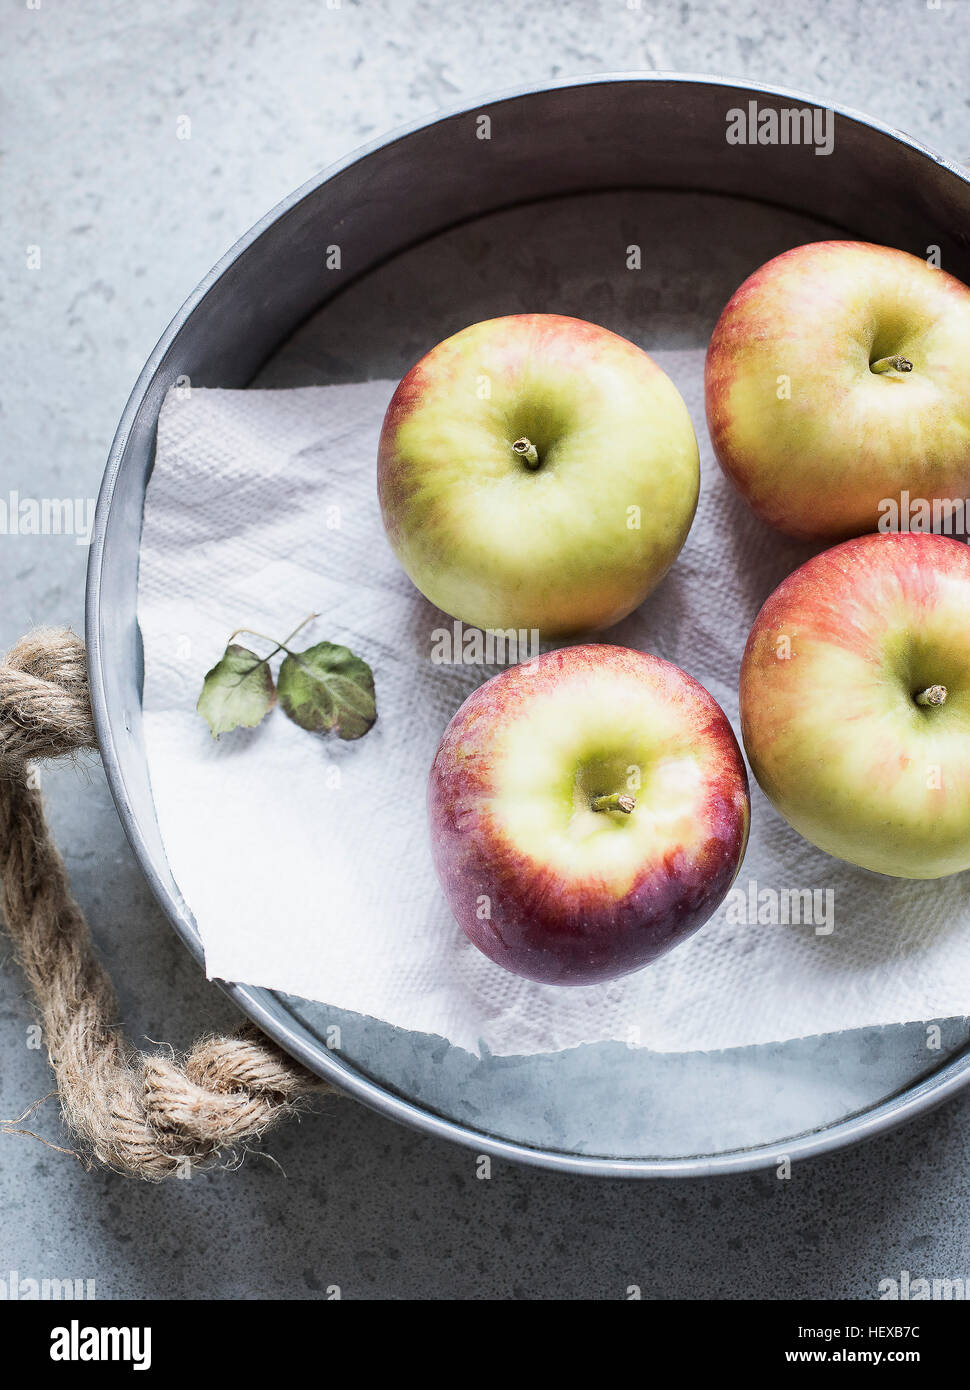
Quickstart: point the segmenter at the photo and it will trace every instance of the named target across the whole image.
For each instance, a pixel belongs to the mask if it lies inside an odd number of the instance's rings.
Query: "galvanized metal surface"
[[[141,664],[135,605],[141,509],[153,455],[155,419],[164,391],[181,375],[198,385],[245,386],[307,316],[346,286],[403,249],[460,222],[537,198],[623,187],[701,190],[774,204],[843,228],[850,234],[912,247],[939,244],[946,267],[970,280],[970,185],[965,172],[901,135],[851,112],[835,110],[836,148],[827,157],[777,146],[734,147],[726,158],[725,112],[755,99],[763,108],[813,105],[805,96],[702,77],[618,75],[496,97],[381,140],[298,191],[264,219],[217,265],[173,321],[139,379],[119,427],[102,486],[89,565],[87,632],[93,701],[106,772],[128,837],[155,893],[183,940],[201,962],[199,935],[171,877],[154,817],[140,730]],[[902,1091],[810,1134],[765,1134],[765,1142],[723,1152],[621,1157],[596,1153],[594,1135],[580,1152],[557,1152],[552,1142],[536,1147],[433,1111],[442,1101],[401,1094],[406,1065],[394,1081],[379,1064],[382,1034],[371,1038],[369,1076],[360,1061],[328,1051],[314,1031],[311,1008],[260,990],[227,985],[228,995],[293,1054],[357,1098],[390,1116],[488,1153],[559,1169],[612,1175],[673,1176],[751,1169],[775,1163],[780,1146],[794,1159],[867,1137],[946,1098],[970,1080],[970,1059],[964,1050]],[[345,251],[340,272],[326,272],[320,248],[334,241]],[[476,140],[477,116],[491,118],[491,140]],[[713,1077],[722,1076],[723,1057],[710,1062]]]

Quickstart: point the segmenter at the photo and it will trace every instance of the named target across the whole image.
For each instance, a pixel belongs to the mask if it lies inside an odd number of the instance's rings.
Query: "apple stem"
[[[513,442],[512,448],[527,467],[533,470],[537,469],[540,464],[538,452],[533,443],[526,437],[522,437]]]
[[[941,684],[934,684],[917,693],[914,698],[917,704],[924,707],[938,707],[945,704],[948,692],[946,687]]]
[[[635,808],[636,804],[635,799],[629,795],[617,793],[595,796],[590,803],[590,808],[594,811],[611,811],[618,810],[629,815]]]
[[[904,373],[912,371],[913,363],[901,355],[895,355],[882,358],[869,365],[872,373],[881,374],[893,370]]]

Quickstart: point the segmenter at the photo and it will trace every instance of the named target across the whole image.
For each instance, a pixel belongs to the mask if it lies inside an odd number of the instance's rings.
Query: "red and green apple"
[[[699,482],[698,446],[687,410],[671,380],[638,346],[601,327],[574,318],[544,314],[521,314],[492,319],[467,328],[434,347],[399,383],[386,414],[379,443],[378,486],[383,522],[393,550],[415,585],[430,601],[455,618],[485,629],[536,629],[548,636],[606,628],[633,610],[663,577],[683,546],[695,512]]]
[[[458,710],[444,733],[429,776],[428,807],[434,863],[447,900],[463,932],[490,959],[521,976],[545,983],[583,986],[639,970],[698,930],[714,913],[731,886],[743,858],[749,827],[749,799],[743,759],[729,722],[714,698],[688,674],[656,656],[617,646],[590,644],[555,651],[500,673],[475,691]]]
[[[905,490],[931,505],[970,498],[970,289],[959,280],[913,255],[888,247],[852,241],[829,241],[802,245],[769,261],[744,282],[722,312],[707,350],[705,390],[709,433],[721,466],[759,517],[793,537],[832,541],[876,530]]]
[[[741,669],[740,704],[743,743],[755,778],[781,815],[809,841],[835,857],[887,875],[927,880],[970,868],[970,550],[954,538],[914,533],[869,535],[845,542],[816,556],[790,575],[765,602],[749,635]]]

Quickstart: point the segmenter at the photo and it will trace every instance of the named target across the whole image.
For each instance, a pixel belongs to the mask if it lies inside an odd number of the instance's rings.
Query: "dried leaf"
[[[280,705],[289,718],[303,728],[313,732],[334,730],[342,740],[353,740],[362,737],[373,725],[377,717],[373,672],[369,666],[346,647],[322,641],[302,653],[287,655],[279,669],[278,684]]]
[[[277,695],[269,665],[250,650],[237,644],[229,644],[219,662],[206,674],[196,709],[205,719],[214,738],[237,727],[255,727],[276,703]]]

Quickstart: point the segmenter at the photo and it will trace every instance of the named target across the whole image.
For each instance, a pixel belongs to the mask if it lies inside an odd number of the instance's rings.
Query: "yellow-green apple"
[[[928,880],[970,867],[970,550],[954,538],[914,533],[870,535],[845,542],[816,556],[790,575],[765,602],[748,637],[740,681],[742,736],[752,771],[777,810],[804,837],[833,856],[887,875]]]
[[[769,261],[744,282],[724,309],[710,342],[706,362],[706,410],[711,440],[723,469],[761,519],[797,538],[835,540],[875,530],[904,491],[931,504],[970,497],[970,394],[966,369],[970,356],[970,289],[954,277],[903,251],[861,242],[829,241],[800,246]]]
[[[608,980],[643,967],[699,929],[722,902],[741,864],[750,823],[745,765],[730,724],[714,698],[688,674],[655,656],[612,645],[588,644],[551,652],[501,673],[476,690],[459,709],[444,733],[429,776],[428,807],[434,864],[452,911],[468,938],[492,960],[519,975],[545,983],[580,985]]]
[[[559,315],[525,314],[492,319],[467,328],[434,347],[402,380],[389,405],[379,442],[378,489],[385,529],[398,559],[421,593],[449,615],[484,629],[538,629],[547,636],[604,628],[628,614],[662,578],[678,554],[694,517],[699,485],[698,447],[687,409],[672,382],[643,350],[600,326]]]

